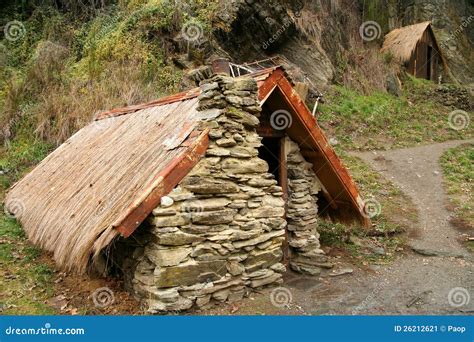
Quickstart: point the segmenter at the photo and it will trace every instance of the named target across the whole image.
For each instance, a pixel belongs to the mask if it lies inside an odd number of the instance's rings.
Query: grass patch
[[[474,144],[465,144],[449,149],[441,156],[440,161],[443,170],[444,182],[450,203],[449,207],[454,213],[455,217],[453,223],[462,228],[473,231],[474,227],[474,167]]]
[[[30,245],[27,241],[22,229],[14,219],[6,216],[2,210],[0,214],[0,234],[2,241],[0,248],[0,271],[1,275],[0,284],[0,291],[3,295],[0,304],[0,311],[3,314],[36,314],[40,315],[49,314],[53,314],[56,312],[46,304],[45,300],[51,296],[53,292],[53,283],[52,279],[54,272],[48,265],[42,262],[40,258],[41,254],[40,250]]]
[[[0,248],[0,291],[3,295],[0,304],[0,313],[5,314],[52,314],[57,313],[44,302],[53,292],[53,270],[41,260],[41,251],[27,242],[25,233],[17,221],[5,213],[3,206],[3,201],[6,189],[16,181],[25,173],[45,157],[49,150],[50,146],[35,139],[19,137],[0,150],[0,199],[2,203],[0,207],[0,237],[1,241]]]
[[[412,146],[424,143],[439,142],[456,139],[466,139],[472,137],[474,133],[472,125],[463,130],[454,130],[449,127],[448,114],[456,108],[446,106],[434,101],[437,96],[431,92],[438,86],[434,83],[409,77],[405,82],[403,96],[397,97],[381,91],[375,91],[369,95],[363,95],[353,90],[339,86],[333,87],[326,96],[326,102],[320,106],[321,113],[318,120],[323,128],[338,139],[346,148],[357,150],[388,149]]]
[[[418,214],[410,198],[403,193],[399,188],[371,168],[359,158],[348,155],[342,151],[337,151],[358,185],[361,195],[365,199],[371,198],[380,203],[380,214],[372,218],[373,228],[368,230],[359,226],[353,226],[349,227],[343,224],[321,221],[319,225],[320,240],[323,245],[341,249],[356,259],[365,262],[388,262],[392,260],[396,253],[405,243],[405,233],[409,232],[418,221]]]

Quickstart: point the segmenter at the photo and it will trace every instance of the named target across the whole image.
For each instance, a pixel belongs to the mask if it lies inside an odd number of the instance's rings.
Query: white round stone
[[[163,196],[161,199],[161,206],[166,207],[170,207],[174,202],[172,198],[168,196]]]

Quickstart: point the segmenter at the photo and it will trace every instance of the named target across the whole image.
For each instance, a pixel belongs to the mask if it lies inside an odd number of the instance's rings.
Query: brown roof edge
[[[200,95],[201,91],[199,87],[197,87],[182,92],[167,96],[148,102],[130,106],[116,108],[109,110],[104,111],[99,113],[94,120],[95,121],[117,116],[124,115],[136,112],[140,110],[157,106],[165,105],[180,101],[188,100],[196,97]],[[249,74],[243,75],[240,77],[253,77],[255,78],[266,74],[271,75],[272,72],[278,69],[282,70],[287,78],[292,82],[290,76],[286,72],[283,66],[275,66],[260,70]]]
[[[157,106],[170,104],[175,102],[187,100],[197,97],[200,93],[200,88],[195,88],[179,93],[168,96],[163,97],[149,102],[135,105],[125,107],[117,108],[99,113],[94,121],[96,121],[112,117],[128,114],[139,111],[140,110]]]
[[[328,142],[323,132],[307,107],[286,78],[282,70],[280,69],[274,71],[272,75],[266,79],[264,84],[259,89],[259,96],[260,100],[267,98],[270,92],[272,92],[276,85],[283,93],[287,98],[288,101],[304,124],[313,141],[317,146],[344,188],[349,195],[353,207],[360,215],[359,220],[367,227],[371,227],[371,221],[364,213],[364,203],[359,194],[358,188],[350,175],[333,149]]]
[[[112,225],[125,237],[130,236],[136,229],[158,205],[162,197],[169,193],[191,170],[205,154],[209,144],[208,129],[201,132],[194,131],[189,138],[194,139],[186,150],[178,156],[160,173],[158,178],[154,184],[145,193],[140,199],[136,201],[130,206],[125,215],[118,222]]]

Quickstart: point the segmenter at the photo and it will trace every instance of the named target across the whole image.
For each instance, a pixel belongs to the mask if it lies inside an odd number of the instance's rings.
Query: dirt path
[[[384,288],[378,296],[379,301],[373,301],[364,312],[371,313],[374,309],[391,313],[457,313],[461,310],[468,312],[474,309],[474,277],[473,258],[458,241],[460,233],[449,223],[450,212],[445,207],[447,201],[442,182],[442,171],[438,160],[446,149],[456,146],[467,141],[451,141],[420,147],[382,152],[361,153],[356,154],[397,185],[410,196],[418,209],[420,221],[415,231],[416,235],[410,237],[408,244],[418,252],[435,255],[430,257],[412,253],[397,260],[393,265],[379,270],[369,282]],[[449,304],[448,297],[450,290],[457,287],[461,287],[467,290],[471,298],[469,303],[461,307],[456,307]]]
[[[436,314],[474,314],[474,258],[457,242],[460,234],[449,222],[450,213],[445,209],[446,197],[442,183],[442,171],[438,161],[444,150],[468,141],[452,141],[426,146],[390,151],[359,153],[355,154],[397,185],[412,198],[419,212],[420,223],[414,225],[412,233],[408,238],[408,247],[391,265],[371,266],[369,270],[354,267],[354,273],[336,277],[306,278],[289,274],[284,286],[293,300],[289,306],[276,309],[270,303],[270,289],[266,296],[255,296],[251,308],[239,310],[239,314],[254,313],[256,307],[261,308],[261,313],[272,314]],[[456,288],[463,288],[451,296],[453,305],[448,300],[449,292]],[[470,301],[460,307],[455,305],[466,301],[470,296]],[[436,254],[430,257],[419,253]],[[411,247],[420,251],[415,253]]]

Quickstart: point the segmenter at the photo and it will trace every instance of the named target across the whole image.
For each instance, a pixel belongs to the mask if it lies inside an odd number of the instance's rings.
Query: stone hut
[[[356,221],[365,225],[371,224],[364,213],[364,204],[354,183],[306,106],[293,89],[291,81],[281,67],[273,67],[237,79],[219,73],[201,82],[198,88],[145,104],[105,112],[59,147],[8,192],[5,207],[17,217],[32,242],[53,253],[59,268],[85,273],[95,265],[105,264],[120,269],[128,290],[140,299],[149,313],[203,307],[210,303],[239,300],[254,289],[281,283],[283,273],[288,269],[317,276],[329,264],[319,244],[318,223],[322,217],[345,222]]]
[[[447,71],[447,66],[444,57],[429,21],[419,23],[395,29],[389,32],[385,37],[383,45],[381,49],[381,53],[391,53],[398,62],[406,67],[407,72],[417,77],[437,82],[440,76]]]

